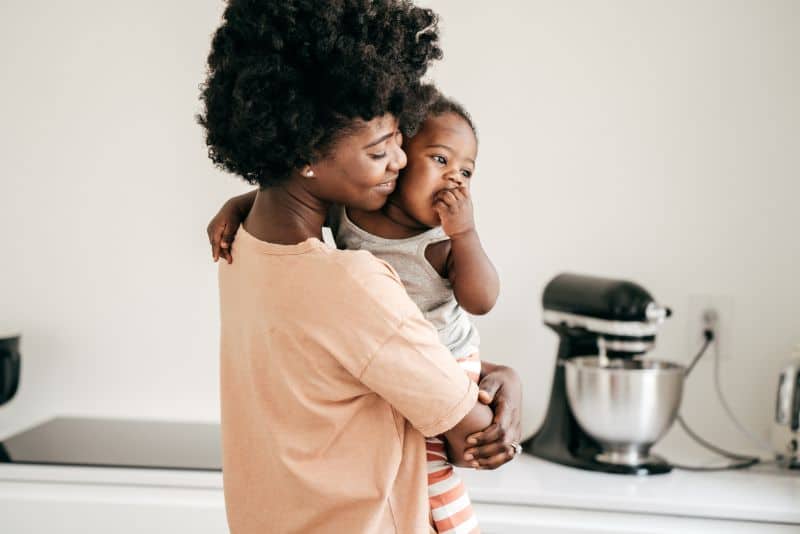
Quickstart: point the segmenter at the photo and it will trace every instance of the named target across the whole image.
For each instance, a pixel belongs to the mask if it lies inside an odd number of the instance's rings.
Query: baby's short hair
[[[477,129],[471,116],[461,104],[454,100],[439,93],[433,98],[433,100],[428,111],[428,116],[439,116],[448,113],[455,113],[466,121],[477,138]]]

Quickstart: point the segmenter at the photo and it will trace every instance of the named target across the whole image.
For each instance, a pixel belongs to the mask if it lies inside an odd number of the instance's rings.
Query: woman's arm
[[[473,315],[481,315],[489,312],[496,302],[499,292],[499,278],[495,269],[482,246],[475,227],[471,200],[469,191],[464,185],[439,192],[435,198],[434,205],[440,218],[443,230],[450,238],[451,244],[447,262],[447,275],[452,285],[455,297],[460,306]]]
[[[494,469],[514,458],[512,443],[518,443],[521,438],[521,411],[522,397],[521,384],[518,374],[512,368],[483,361],[481,371],[480,389],[477,406],[491,407],[491,413],[488,424],[484,414],[475,409],[462,421],[464,427],[484,425],[479,431],[463,435],[458,427],[445,434],[447,440],[450,460],[455,466]]]
[[[221,257],[231,264],[230,246],[239,227],[247,216],[256,198],[257,190],[234,197],[226,201],[207,226],[207,233],[212,249],[212,257],[215,262]]]
[[[449,444],[450,456],[460,465],[471,465],[463,460],[467,436],[490,427],[493,415],[490,406],[478,401],[478,389],[442,343],[435,328],[428,322],[408,295],[395,271],[372,255],[347,255],[348,267],[336,282],[330,284],[329,301],[340,303],[336,317],[331,318],[332,324],[342,324],[343,328],[332,328],[329,334],[339,341],[329,343],[333,347],[340,345],[345,350],[333,350],[332,355],[365,386],[391,405],[425,436],[444,436]]]

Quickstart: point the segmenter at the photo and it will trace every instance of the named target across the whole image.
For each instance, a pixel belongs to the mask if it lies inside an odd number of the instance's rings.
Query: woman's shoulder
[[[336,249],[331,251],[334,261],[342,267],[351,278],[357,281],[371,280],[375,277],[381,278],[387,276],[402,285],[399,277],[393,267],[385,261],[376,257],[372,253],[367,250],[340,250]]]
[[[295,289],[292,297],[300,317],[307,317],[311,324],[343,324],[358,325],[364,332],[367,327],[384,338],[392,334],[405,319],[419,311],[408,295],[396,272],[386,263],[364,250],[340,250],[322,244],[312,253],[292,262],[285,275],[292,278]]]
[[[331,281],[348,287],[354,299],[366,298],[372,300],[382,300],[398,304],[406,301],[411,302],[406,292],[399,275],[391,265],[385,261],[376,257],[370,252],[366,250],[342,250],[330,249],[328,253],[330,258],[337,266],[336,280]]]

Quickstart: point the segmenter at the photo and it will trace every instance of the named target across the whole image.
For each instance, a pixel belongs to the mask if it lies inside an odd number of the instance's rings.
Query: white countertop
[[[664,475],[637,476],[599,473],[561,466],[526,454],[494,471],[459,470],[474,501],[479,502],[564,507],[569,508],[700,517],[793,523],[800,525],[800,472],[786,472],[771,466],[758,467],[747,470],[708,472],[704,473],[676,470]]]
[[[495,471],[479,471],[459,469],[474,502],[484,503],[683,516],[800,524],[800,472],[782,471],[770,465],[745,470],[702,473],[676,470],[668,474],[648,476],[614,475],[580,470],[551,463],[525,454]],[[11,464],[0,464],[0,494],[22,484],[30,489],[30,483],[45,482],[55,485],[76,484],[88,491],[99,486],[172,488],[203,497],[206,505],[223,506],[221,472],[210,471],[109,468]],[[0,440],[30,425],[18,421],[14,424],[0,425]]]

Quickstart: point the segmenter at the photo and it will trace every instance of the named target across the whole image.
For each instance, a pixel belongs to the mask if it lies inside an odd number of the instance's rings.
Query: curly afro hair
[[[407,0],[230,0],[224,12],[222,24],[214,34],[208,60],[208,72],[199,97],[205,108],[196,118],[205,129],[210,158],[217,166],[264,188],[285,180],[293,170],[325,156],[339,136],[353,131],[357,119],[368,121],[389,112],[399,118],[404,133],[412,134],[424,117],[436,90],[420,82],[431,62],[442,57],[438,42],[437,15],[431,10],[417,7]]]

